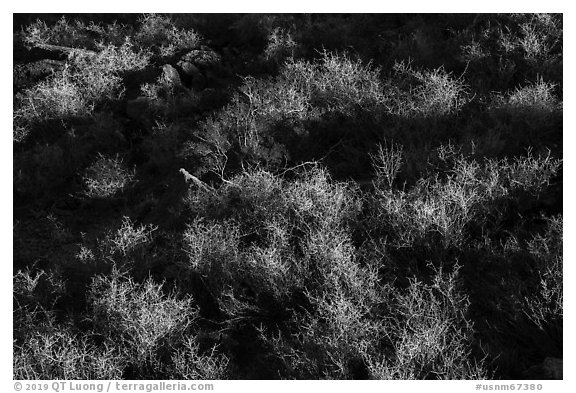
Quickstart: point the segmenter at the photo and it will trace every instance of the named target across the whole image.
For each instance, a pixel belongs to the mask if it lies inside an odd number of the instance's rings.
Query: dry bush
[[[160,56],[164,58],[172,57],[180,51],[194,49],[200,45],[200,38],[196,32],[189,30],[178,29],[174,24],[170,17],[157,14],[146,14],[140,21],[140,25],[134,37],[135,41],[143,48],[151,48]]]
[[[497,119],[503,122],[511,122],[520,123],[526,127],[533,129],[539,130],[546,126],[554,117],[558,117],[562,109],[562,102],[555,96],[556,85],[552,83],[546,82],[540,77],[536,82],[516,89],[505,94],[501,94],[495,97],[490,109],[492,115]]]
[[[53,25],[49,26],[43,21],[39,19],[25,28],[22,34],[23,40],[26,44],[31,46],[54,45],[77,48],[92,49],[96,47],[98,42],[104,42],[119,45],[124,41],[125,37],[131,35],[132,31],[130,27],[116,23],[103,25],[92,22],[87,24],[78,20],[68,21],[64,16]]]
[[[455,159],[452,168],[444,179],[437,176],[422,179],[409,191],[378,187],[376,192],[375,207],[377,212],[372,221],[376,228],[380,226],[384,233],[388,233],[390,242],[398,247],[411,247],[416,243],[433,245],[437,236],[444,247],[461,246],[468,240],[467,227],[471,224],[484,226],[490,216],[493,221],[505,213],[498,210],[498,204],[501,199],[514,199],[520,191],[537,195],[560,169],[561,161],[548,155],[535,157],[529,152],[527,156],[516,158],[512,161],[505,159],[500,160],[488,159],[482,164],[472,160],[468,160],[461,156]]]
[[[396,300],[392,312],[393,317],[389,319],[385,329],[393,347],[393,356],[368,357],[368,366],[373,377],[377,379],[484,379],[488,376],[482,364],[477,364],[470,360],[470,350],[474,332],[473,327],[467,319],[468,299],[460,290],[458,284],[458,267],[451,273],[446,274],[441,270],[437,271],[430,285],[412,279],[406,292],[396,294]]]
[[[135,51],[130,41],[126,40],[121,46],[107,45],[100,45],[95,53],[88,53],[80,51],[72,51],[69,56],[65,67],[60,73],[56,73],[32,87],[25,90],[15,101],[14,116],[14,139],[21,142],[26,136],[28,128],[35,123],[48,120],[84,117],[92,116],[96,106],[101,104],[105,101],[119,99],[124,92],[121,74],[127,71],[140,70],[147,66],[150,59],[150,53],[145,50]]]
[[[180,348],[175,351],[171,359],[172,365],[169,369],[171,379],[188,380],[217,380],[226,379],[228,375],[228,368],[229,360],[225,355],[221,355],[216,352],[214,348],[209,352],[203,354],[194,338],[188,337]]]
[[[431,70],[415,70],[410,63],[399,62],[394,65],[394,75],[390,81],[391,87],[388,93],[387,104],[391,113],[406,118],[439,118],[458,113],[469,100],[468,88],[462,77],[456,78],[442,68]]]
[[[539,281],[538,286],[538,291],[530,293],[525,299],[526,307],[525,313],[532,322],[542,330],[544,330],[563,320],[563,253],[562,248],[563,240],[562,236],[563,232],[563,221],[561,216],[548,219],[548,227],[546,232],[542,235],[536,235],[528,244],[528,249],[532,257],[536,259],[537,263],[537,268],[535,273],[538,277]]]
[[[119,273],[115,268],[109,276],[95,276],[87,296],[90,307],[90,318],[97,332],[105,337],[109,343],[119,350],[124,351],[126,355],[138,368],[142,368],[155,362],[158,351],[175,345],[180,340],[180,336],[194,319],[197,312],[189,298],[179,299],[174,295],[164,293],[162,284],[155,284],[151,278],[140,284],[135,282],[129,276]]]
[[[13,375],[15,379],[28,380],[40,380],[44,379],[55,380],[84,380],[121,379],[125,364],[123,357],[117,352],[117,348],[106,346],[99,348],[90,343],[86,336],[73,334],[66,328],[58,328],[54,330],[43,332],[39,331],[30,335],[23,345],[15,347],[13,362]]]
[[[109,198],[122,191],[132,183],[134,182],[135,176],[135,170],[131,171],[124,166],[123,161],[119,156],[113,157],[106,157],[100,154],[98,159],[86,169],[83,177],[83,181],[86,189],[85,193],[88,197],[103,198]]]

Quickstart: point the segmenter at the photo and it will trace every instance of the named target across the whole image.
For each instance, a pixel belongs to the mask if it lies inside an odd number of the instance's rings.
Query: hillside
[[[563,356],[562,180],[563,122],[563,15],[541,14],[278,14],[115,14],[15,14],[13,58],[14,318],[14,379],[561,379],[554,367]]]

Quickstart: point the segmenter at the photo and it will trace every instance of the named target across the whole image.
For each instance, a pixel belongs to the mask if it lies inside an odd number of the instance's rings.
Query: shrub
[[[468,43],[462,46],[463,60],[467,62],[471,81],[479,90],[488,93],[492,90],[505,90],[526,79],[534,79],[541,75],[560,84],[562,80],[562,16],[557,14],[514,14],[510,15],[500,14],[498,15],[486,15],[476,18],[473,24],[468,30],[466,39]]]
[[[563,222],[562,217],[555,217],[548,220],[548,227],[544,235],[536,235],[528,244],[528,249],[533,258],[537,260],[537,272],[535,272],[539,279],[538,290],[529,294],[525,299],[526,305],[526,313],[529,319],[541,330],[546,330],[558,323],[562,324],[563,316],[563,287],[562,226]]]
[[[239,235],[237,227],[232,222],[221,224],[210,224],[200,220],[191,223],[184,234],[184,241],[186,253],[189,257],[188,265],[194,271],[199,273],[207,283],[216,296],[220,297],[230,290],[231,285],[237,284],[236,276],[241,274],[239,256]]]
[[[74,78],[70,67],[65,67],[61,74],[41,82],[24,92],[22,97],[18,100],[14,115],[15,124],[25,127],[25,124],[34,121],[62,118],[87,116],[93,111],[93,104],[89,102],[88,98],[84,96],[81,88],[74,82]]]
[[[282,368],[278,371],[282,377],[304,379],[320,378],[325,379],[366,379],[368,375],[364,359],[366,354],[370,352],[377,346],[382,334],[382,327],[380,323],[367,317],[368,310],[365,304],[358,304],[351,299],[341,294],[312,297],[316,313],[303,315],[295,314],[288,332],[260,329],[260,336],[271,348],[274,357],[281,360]]]
[[[188,337],[184,342],[182,347],[176,350],[172,358],[173,365],[170,369],[170,374],[172,379],[187,380],[219,380],[227,378],[229,359],[225,355],[221,355],[216,352],[214,348],[206,354],[202,354],[199,347],[194,338]]]
[[[200,217],[192,222],[185,233],[185,242],[190,261],[187,268],[200,274],[211,291],[219,300],[224,309],[233,314],[237,312],[241,302],[258,302],[260,298],[268,298],[283,304],[289,303],[293,293],[308,283],[314,287],[324,285],[323,270],[314,264],[330,265],[329,261],[316,263],[314,252],[332,252],[321,244],[348,226],[359,211],[359,203],[354,194],[343,184],[332,184],[325,170],[317,168],[286,184],[270,173],[260,170],[244,173],[225,183],[214,193],[200,190],[191,193],[188,202],[192,212]],[[317,235],[324,239],[308,244],[308,238]],[[222,304],[223,299],[236,299],[239,303]],[[309,255],[298,256],[307,249],[315,249]],[[339,251],[339,240],[329,241]],[[342,252],[352,250],[345,241]],[[247,291],[252,294],[246,298]]]
[[[13,375],[15,379],[95,379],[120,378],[123,370],[123,360],[114,349],[106,346],[97,348],[86,334],[77,334],[67,325],[57,324],[57,304],[67,291],[67,285],[56,273],[39,270],[34,274],[28,269],[17,273],[14,277],[14,340]]]
[[[66,292],[66,283],[57,275],[51,272],[40,270],[34,273],[28,268],[25,270],[19,270],[13,277],[14,335],[15,340],[19,341],[24,339],[34,332],[33,326],[49,325],[53,322],[55,305]]]
[[[355,194],[347,185],[332,182],[326,172],[318,167],[300,174],[292,181],[283,181],[264,171],[246,172],[226,182],[215,192],[194,192],[195,198],[189,200],[193,212],[206,218],[194,220],[185,233],[186,250],[190,259],[189,267],[201,274],[203,281],[214,295],[230,320],[266,315],[274,320],[289,318],[288,329],[294,332],[305,332],[305,338],[298,339],[279,333],[272,327],[262,327],[261,338],[273,347],[275,355],[291,370],[288,375],[306,378],[313,374],[328,377],[350,377],[357,371],[351,371],[348,361],[350,356],[357,360],[361,358],[360,347],[365,348],[378,323],[365,318],[355,321],[356,316],[365,316],[378,300],[377,273],[371,269],[361,268],[355,258],[355,251],[348,233],[348,227],[358,214],[360,206]],[[303,300],[296,300],[301,292],[315,314],[305,316],[281,313],[285,307],[300,309]]]
[[[188,203],[192,212],[208,218],[217,219],[231,218],[240,225],[241,233],[256,233],[266,237],[266,232],[261,231],[268,225],[283,224],[290,233],[313,233],[320,228],[342,228],[353,222],[360,209],[360,203],[353,188],[344,183],[333,182],[327,171],[316,164],[309,170],[302,171],[291,182],[284,182],[277,176],[263,170],[255,170],[243,173],[224,183],[215,194],[198,191],[191,192],[188,198]]]
[[[98,159],[86,169],[83,177],[83,181],[86,188],[85,194],[89,197],[98,198],[108,198],[113,196],[119,192],[124,190],[127,186],[134,182],[135,176],[135,170],[130,171],[123,165],[123,161],[118,155],[115,157],[106,157],[100,154]]]
[[[373,111],[384,102],[383,86],[379,75],[381,70],[373,69],[370,65],[364,66],[360,60],[355,61],[347,56],[323,51],[321,59],[315,63],[310,63],[302,61],[288,61],[281,71],[281,78],[289,82],[298,90],[304,93],[306,97],[310,100],[310,104],[325,111],[338,111],[353,115],[358,108],[367,112]]]
[[[225,182],[218,189],[216,193],[207,192],[203,190],[197,190],[191,189],[186,199],[191,212],[201,217],[219,220],[231,218],[242,227],[242,231],[247,233],[262,225],[268,219],[276,217],[282,208],[279,198],[282,188],[282,180],[265,170],[256,170],[240,174]]]
[[[25,43],[32,46],[55,45],[77,48],[94,49],[97,42],[106,42],[117,45],[121,44],[124,39],[132,33],[130,28],[115,22],[104,26],[91,22],[88,24],[78,20],[68,21],[64,16],[52,26],[47,26],[45,22],[39,19],[25,28],[23,32],[23,39]]]
[[[128,38],[121,46],[107,45],[99,45],[97,53],[72,52],[69,57],[68,62],[72,65],[74,78],[75,83],[81,88],[83,95],[88,98],[91,102],[99,103],[106,99],[111,100],[116,99],[121,97],[123,93],[122,81],[121,74],[130,71],[136,71],[144,69],[148,64],[151,56],[150,52],[146,50],[141,50],[135,51],[134,47],[130,40]]]
[[[325,169],[318,167],[313,167],[312,169],[301,174],[299,178],[288,185],[286,189],[286,200],[291,211],[289,214],[294,217],[296,226],[305,233],[314,233],[317,228],[344,228],[354,221],[360,210],[360,202],[356,196],[354,188],[344,183],[333,182]]]
[[[208,292],[217,303],[219,310],[224,312],[228,318],[239,317],[257,305],[259,295],[271,296],[278,301],[285,300],[292,288],[287,281],[289,277],[287,263],[282,257],[279,250],[273,247],[260,247],[256,246],[245,248],[240,245],[241,235],[236,224],[230,221],[222,223],[209,223],[203,220],[196,220],[189,225],[184,235],[185,250],[189,257],[189,262],[183,267],[189,272],[199,275]]]
[[[93,38],[88,35],[88,29],[86,25],[79,21],[69,22],[64,16],[52,26],[48,27],[45,22],[39,19],[37,21],[26,27],[23,33],[24,42],[29,45],[38,46],[50,44],[71,47],[80,47],[89,48],[93,43]]]
[[[391,82],[391,90],[388,94],[387,104],[391,113],[406,118],[439,118],[457,113],[468,102],[467,87],[463,82],[462,77],[455,79],[441,67],[434,70],[415,70],[410,63],[398,62],[394,66],[394,74]]]
[[[189,297],[179,300],[173,295],[167,295],[163,293],[162,285],[154,283],[150,278],[140,284],[136,283],[130,278],[114,269],[109,276],[94,276],[87,298],[90,305],[90,318],[97,332],[107,338],[108,342],[125,352],[138,368],[144,367],[155,360],[159,350],[163,347],[168,349],[175,345],[180,340],[180,336],[197,315]]]
[[[397,293],[393,311],[394,317],[390,319],[385,327],[387,335],[393,346],[394,355],[390,357],[383,356],[375,357],[368,357],[368,366],[373,377],[377,379],[485,379],[488,375],[482,363],[476,364],[469,359],[474,329],[466,317],[469,304],[467,297],[461,293],[458,287],[458,266],[452,273],[446,274],[441,270],[437,271],[430,285],[412,279],[406,293]]]
[[[345,232],[326,228],[322,228],[317,232],[304,237],[302,250],[303,256],[297,263],[298,268],[291,271],[293,276],[297,271],[302,282],[299,287],[303,289],[309,305],[304,312],[293,313],[287,325],[287,330],[281,329],[276,332],[274,328],[262,328],[260,332],[261,338],[272,347],[274,356],[281,359],[287,375],[292,378],[311,378],[350,379],[366,378],[367,372],[364,362],[366,354],[376,350],[382,337],[382,325],[375,313],[377,306],[382,300],[382,288],[379,287],[377,270],[366,267],[361,267],[355,257],[355,250]]]
[[[96,52],[72,52],[68,60],[80,71],[88,72],[87,68],[93,68],[90,72],[95,72],[99,71],[107,74],[112,73],[116,74],[129,71],[136,71],[144,69],[149,63],[151,55],[148,49],[137,49],[131,39],[127,37],[122,44],[117,46],[110,44],[107,45],[99,44]]]
[[[275,82],[271,80],[260,80],[248,77],[241,88],[242,95],[236,95],[228,106],[223,109],[220,116],[210,125],[218,130],[206,130],[206,134],[216,132],[227,136],[229,143],[237,149],[235,153],[243,160],[253,163],[257,162],[270,166],[277,166],[289,157],[284,143],[294,137],[294,131],[288,127],[297,125],[299,120],[308,117],[309,104],[305,95],[286,80],[279,80]]]
[[[124,367],[124,360],[115,349],[110,347],[98,348],[91,344],[85,335],[75,335],[66,328],[59,328],[53,331],[43,332],[36,332],[30,335],[22,345],[15,346],[13,362],[13,379],[32,380],[46,379],[57,380],[82,380],[121,379]]]
[[[506,94],[497,96],[494,101],[491,110],[494,116],[501,121],[506,121],[519,122],[524,126],[533,129],[540,129],[548,124],[553,116],[558,116],[562,108],[562,103],[555,97],[554,92],[556,85],[552,83],[545,82],[541,77],[537,82],[524,86]]]
[[[126,41],[119,47],[108,45],[99,47],[99,51],[94,53],[72,51],[62,72],[53,75],[47,79],[24,91],[20,97],[15,103],[14,117],[15,129],[14,139],[19,141],[23,140],[26,129],[33,123],[53,119],[64,119],[72,117],[86,117],[92,115],[96,106],[107,100],[113,100],[119,98],[123,93],[121,73],[128,71],[141,70],[148,64],[150,56],[148,52],[142,50],[135,52],[130,41]]]
[[[158,229],[158,227],[151,225],[143,225],[137,228],[135,226],[130,219],[131,218],[125,216],[123,218],[121,227],[117,230],[115,234],[107,239],[112,253],[118,252],[125,256],[145,244],[151,242],[152,238],[152,233]]]
[[[384,182],[384,184],[378,184],[377,187],[382,187],[386,184],[391,190],[393,182],[397,175],[401,167],[402,163],[403,149],[401,145],[396,145],[392,143],[389,147],[386,143],[384,147],[379,143],[377,152],[370,155],[375,172],[377,181]]]
[[[147,14],[140,21],[140,25],[134,37],[136,41],[141,47],[146,48],[151,47],[163,58],[174,56],[178,51],[194,49],[200,45],[200,38],[195,31],[178,29],[173,23],[170,17],[156,14]]]
[[[311,82],[311,97],[312,103],[322,108],[353,114],[355,109],[359,108],[365,112],[371,112],[376,110],[384,103],[383,87],[380,78],[380,70],[372,68],[370,64],[364,66],[359,60],[355,61],[345,55],[334,54],[324,51],[322,54],[321,63],[317,66]]]
[[[528,156],[515,158],[514,161],[487,159],[483,165],[473,160],[468,160],[461,156],[453,161],[454,165],[444,180],[437,176],[422,179],[409,191],[391,190],[380,185],[386,183],[381,180],[376,180],[376,208],[377,214],[372,222],[377,227],[384,224],[383,233],[387,234],[389,240],[397,247],[412,247],[416,242],[433,247],[435,236],[440,236],[441,243],[446,247],[463,245],[467,238],[466,230],[471,223],[482,225],[489,220],[495,221],[504,218],[504,212],[500,210],[498,202],[503,198],[512,199],[519,196],[519,192],[527,192],[536,195],[559,170],[561,162],[550,155],[535,157],[529,152]]]
[[[236,94],[228,105],[201,125],[201,135],[220,135],[225,137],[227,146],[224,151],[237,156],[240,162],[261,164],[268,168],[274,168],[291,159],[290,153],[294,146],[300,146],[300,139],[307,133],[302,125],[306,121],[316,120],[324,113],[342,113],[349,116],[378,114],[384,101],[384,96],[379,78],[379,71],[363,65],[360,61],[353,61],[347,56],[324,52],[321,60],[316,63],[300,61],[288,61],[275,79],[256,79],[248,76],[240,88],[241,93]],[[222,149],[222,142],[214,149]]]
[[[519,15],[518,18],[520,22],[520,35],[517,39],[516,43],[523,52],[525,58],[529,60],[536,59],[549,60],[554,51],[558,50],[558,47],[562,45],[562,21],[560,15],[548,14],[533,14],[531,15]]]
[[[16,302],[19,303],[19,308],[24,307],[27,305],[40,306],[45,309],[51,309],[58,296],[65,292],[65,285],[54,273],[47,273],[43,270],[38,271],[35,275],[28,268],[24,271],[20,270],[13,276],[14,286],[13,290]]]
[[[283,29],[278,27],[271,32],[268,38],[268,43],[264,51],[264,58],[268,61],[273,61],[277,64],[280,65],[285,59],[294,57],[297,46],[296,42],[293,39],[291,34]]]

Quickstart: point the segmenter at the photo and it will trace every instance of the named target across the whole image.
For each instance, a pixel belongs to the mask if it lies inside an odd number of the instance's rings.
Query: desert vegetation
[[[563,62],[562,14],[353,14],[258,14],[102,14],[36,15],[14,14],[13,160],[14,234],[13,313],[14,317],[13,376],[17,379],[541,379],[556,375],[543,366],[563,356],[562,160]]]

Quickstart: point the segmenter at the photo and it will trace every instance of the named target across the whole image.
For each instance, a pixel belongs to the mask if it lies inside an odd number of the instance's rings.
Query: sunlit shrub
[[[129,217],[123,217],[122,225],[113,235],[108,238],[108,242],[112,252],[118,252],[125,256],[139,247],[152,241],[152,233],[159,228],[152,225],[143,225],[136,227]]]
[[[413,117],[438,118],[457,113],[468,101],[467,87],[462,78],[455,78],[442,68],[431,70],[415,70],[410,63],[400,62],[395,64],[393,77],[391,81],[392,89],[388,93],[390,111],[394,114],[408,118]]]
[[[438,235],[445,246],[460,246],[467,240],[467,225],[483,223],[495,214],[502,215],[497,208],[497,202],[502,198],[513,198],[521,191],[535,195],[547,185],[552,177],[558,172],[561,162],[549,155],[536,157],[529,153],[526,157],[519,157],[511,161],[489,159],[482,164],[472,160],[468,160],[461,156],[455,159],[453,166],[445,180],[435,177],[421,179],[414,188],[408,191],[383,188],[377,184],[387,184],[383,181],[376,182],[378,188],[376,194],[377,218],[373,221],[376,226],[384,225],[393,237],[389,238],[399,247],[410,247],[416,242],[424,242],[430,246]]]
[[[233,283],[236,275],[240,274],[239,269],[240,265],[239,256],[239,234],[237,229],[233,223],[219,224],[213,224],[197,221],[190,224],[184,234],[184,238],[185,250],[189,257],[189,264],[192,270],[197,272],[205,279],[216,294],[220,294],[228,290]]]
[[[139,28],[134,37],[136,41],[141,47],[148,48],[154,48],[161,57],[169,57],[173,56],[179,51],[193,49],[199,46],[200,42],[200,38],[194,31],[188,30],[178,29],[169,17],[156,14],[148,14],[141,19]]]
[[[200,349],[194,338],[188,337],[184,342],[182,347],[176,350],[171,360],[173,365],[170,369],[170,375],[172,379],[189,380],[217,380],[226,379],[228,374],[228,369],[229,359],[225,356],[218,354],[215,350],[202,354]]]
[[[124,165],[122,160],[119,156],[113,157],[106,157],[100,154],[98,159],[91,165],[87,168],[83,177],[83,181],[86,189],[85,193],[88,197],[105,198],[109,198],[122,191],[134,181],[136,171],[127,169]]]
[[[52,272],[40,271],[34,273],[29,269],[24,270],[20,270],[14,275],[13,280],[14,320],[14,338],[18,340],[28,336],[32,331],[31,326],[46,324],[50,325],[54,317],[53,309],[61,297],[65,295],[66,291],[66,284],[62,278]]]
[[[69,22],[64,16],[52,26],[47,26],[45,22],[39,19],[27,27],[24,32],[24,42],[30,45],[44,45],[48,44],[75,47],[90,47],[93,43],[93,38],[88,35],[88,28],[83,22],[79,21]]]
[[[323,113],[341,113],[352,116],[376,115],[382,111],[385,98],[379,76],[379,70],[352,60],[347,56],[324,52],[320,61],[313,63],[292,60],[287,62],[280,71],[280,75],[273,79],[256,79],[248,76],[240,88],[241,93],[234,96],[229,104],[202,125],[203,135],[224,135],[228,143],[227,153],[232,148],[240,161],[263,164],[267,167],[276,167],[291,159],[290,150],[306,133],[302,126],[303,121],[318,119]]]
[[[43,21],[39,19],[25,28],[23,32],[23,39],[25,43],[32,46],[53,45],[76,48],[94,49],[97,42],[105,42],[118,45],[122,43],[126,36],[129,36],[132,32],[129,27],[116,23],[102,25],[91,22],[87,24],[79,20],[69,21],[64,16],[53,25],[49,26]]]
[[[86,336],[74,334],[64,327],[51,331],[34,333],[21,345],[15,347],[13,362],[13,375],[14,379],[31,380],[45,379],[86,380],[111,379],[121,379],[125,363],[121,355],[112,347],[98,348],[89,342]]]
[[[180,339],[179,337],[195,317],[196,313],[189,298],[179,299],[174,295],[164,293],[162,284],[155,284],[151,278],[140,284],[135,282],[129,277],[113,270],[110,276],[95,276],[87,296],[90,307],[90,318],[95,327],[96,331],[106,337],[109,343],[126,352],[129,357],[139,368],[154,360],[160,347],[173,345]]]
[[[264,51],[264,58],[269,61],[273,61],[278,64],[280,64],[287,58],[293,58],[297,49],[297,45],[290,33],[281,28],[275,28],[268,38],[268,43]]]
[[[562,108],[562,102],[558,99],[554,93],[557,85],[549,83],[540,78],[537,82],[524,86],[506,94],[495,97],[491,109],[493,116],[504,122],[513,122],[520,123],[525,127],[532,129],[537,129],[547,125],[553,117],[558,117]]]
[[[15,100],[14,118],[15,126],[15,139],[21,141],[25,136],[25,131],[29,125],[39,121],[54,119],[64,119],[72,117],[87,117],[92,115],[96,106],[106,100],[112,100],[120,98],[124,92],[121,72],[140,70],[148,64],[151,55],[146,51],[142,50],[137,52],[133,50],[133,46],[130,41],[126,41],[119,47],[111,45],[99,47],[98,51],[93,53],[81,52],[71,52],[68,58],[66,66],[61,73],[57,73],[23,92],[19,99]]]
[[[398,293],[392,312],[394,316],[386,325],[387,335],[393,346],[393,356],[368,357],[368,366],[373,378],[380,379],[483,379],[487,377],[487,371],[481,363],[476,363],[469,358],[474,329],[467,317],[469,301],[459,288],[458,281],[458,270],[447,274],[439,270],[430,285],[414,280],[410,281],[410,286],[405,293]]]
[[[530,320],[534,322],[540,329],[544,330],[562,321],[563,317],[563,253],[562,248],[563,236],[563,222],[562,217],[555,217],[548,220],[548,227],[545,235],[536,235],[528,244],[528,249],[530,253],[537,261],[537,273],[539,280],[538,291],[534,293],[529,294],[526,299],[527,310],[525,311]]]
[[[349,259],[352,251],[347,239],[340,247],[339,240],[328,240],[353,222],[354,218],[359,212],[359,202],[353,192],[345,184],[333,183],[324,170],[317,168],[301,174],[298,179],[286,183],[269,173],[262,171],[247,172],[228,181],[215,193],[199,190],[191,193],[188,201],[191,211],[203,218],[192,222],[185,233],[184,239],[190,260],[188,268],[199,273],[215,294],[234,293],[238,301],[242,296],[241,283],[249,288],[255,295],[262,294],[280,302],[289,302],[292,292],[308,283],[314,287],[321,287],[329,279],[324,276],[334,273],[335,269],[340,269],[342,275],[346,269],[351,269],[350,274],[355,274],[352,266],[338,267],[337,262],[332,263],[323,253],[344,252]],[[305,252],[306,256],[297,256],[298,250]]]
[[[93,104],[83,94],[81,87],[76,84],[72,73],[69,67],[66,67],[60,75],[56,75],[52,78],[41,82],[35,86],[25,91],[21,100],[17,101],[17,105],[14,112],[14,117],[16,124],[24,123],[36,120],[42,120],[73,117],[78,116],[87,116],[93,111]]]

